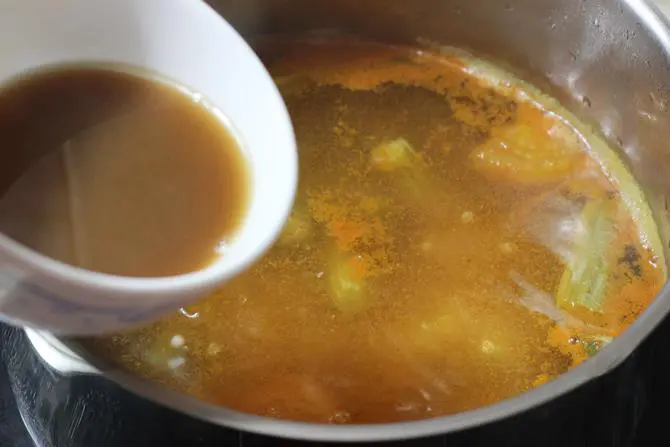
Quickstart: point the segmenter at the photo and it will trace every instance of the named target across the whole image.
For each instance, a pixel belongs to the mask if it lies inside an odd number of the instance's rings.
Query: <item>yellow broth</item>
[[[619,160],[611,154],[602,158],[592,150],[595,136],[579,133],[558,107],[545,108],[534,93],[509,80],[497,84],[481,74],[479,62],[455,55],[342,40],[308,41],[274,39],[260,47],[288,105],[296,129],[300,155],[300,187],[294,211],[275,247],[256,265],[199,304],[142,329],[89,342],[96,351],[136,373],[209,402],[260,415],[304,421],[331,423],[368,423],[422,419],[469,410],[510,397],[537,386],[579,364],[631,324],[655,296],[665,279],[664,266],[650,242],[659,239],[654,226],[634,219],[629,203],[642,203],[638,188],[614,177],[604,160]]]

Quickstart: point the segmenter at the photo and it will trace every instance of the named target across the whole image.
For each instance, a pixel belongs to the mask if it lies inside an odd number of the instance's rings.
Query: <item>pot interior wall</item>
[[[541,0],[364,0],[209,0],[210,4],[248,38],[263,34],[302,34],[315,31],[334,30],[391,42],[411,43],[420,38],[436,43],[463,48],[503,66],[555,97],[574,113],[597,128],[618,148],[647,194],[661,231],[667,258],[670,232],[667,192],[670,188],[670,153],[666,147],[670,126],[670,62],[666,54],[670,45],[670,39],[665,33],[662,22],[643,1]]]

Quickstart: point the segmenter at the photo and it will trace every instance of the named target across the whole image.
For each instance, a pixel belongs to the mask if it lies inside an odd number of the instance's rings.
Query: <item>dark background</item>
[[[54,447],[249,446],[309,445],[236,432],[196,421],[135,397],[102,378],[85,376],[62,377],[45,366],[34,353],[24,334],[20,330],[0,325],[0,341],[3,364],[0,368],[0,447]],[[666,414],[667,402],[670,397],[670,319],[667,319],[625,363],[610,374],[548,404],[511,419],[470,431],[433,438],[393,444],[403,446],[493,447],[579,447],[583,446],[608,447],[655,447],[670,446],[670,415]],[[37,442],[30,441],[29,430]]]

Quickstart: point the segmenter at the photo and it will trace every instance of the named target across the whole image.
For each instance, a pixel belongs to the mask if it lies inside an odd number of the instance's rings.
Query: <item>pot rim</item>
[[[306,423],[275,419],[243,413],[201,401],[182,393],[176,392],[125,371],[93,355],[74,339],[56,338],[85,362],[125,389],[144,398],[190,416],[218,425],[263,435],[309,441],[342,442],[369,442],[392,441],[440,435],[477,427],[519,414],[569,392],[589,381],[607,373],[623,362],[644,339],[663,321],[670,310],[670,284],[666,283],[654,301],[623,334],[617,337],[597,355],[546,384],[516,396],[487,406],[456,414],[417,421],[358,425],[337,425]],[[623,0],[650,35],[657,40],[666,58],[670,60],[670,21],[648,0]]]

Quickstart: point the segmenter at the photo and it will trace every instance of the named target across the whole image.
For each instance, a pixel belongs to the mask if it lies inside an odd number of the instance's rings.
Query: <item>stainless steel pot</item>
[[[666,192],[670,190],[670,97],[670,32],[667,21],[643,0],[264,0],[212,0],[212,4],[248,37],[264,33],[300,33],[323,29],[338,30],[395,42],[413,42],[420,37],[431,41],[464,48],[505,66],[557,98],[577,115],[592,123],[617,146],[642,185],[655,212],[666,248],[670,234],[670,222]],[[630,329],[592,359],[548,384],[517,397],[483,408],[451,416],[417,422],[356,426],[338,426],[295,423],[242,414],[169,391],[107,364],[72,340],[58,340],[48,335],[28,331],[32,341],[46,360],[65,372],[102,374],[135,393],[182,412],[218,424],[269,435],[314,440],[343,441],[378,441],[431,435],[459,430],[494,421],[534,407],[608,372],[628,356],[666,315],[670,309],[670,288],[666,287],[655,301]]]

